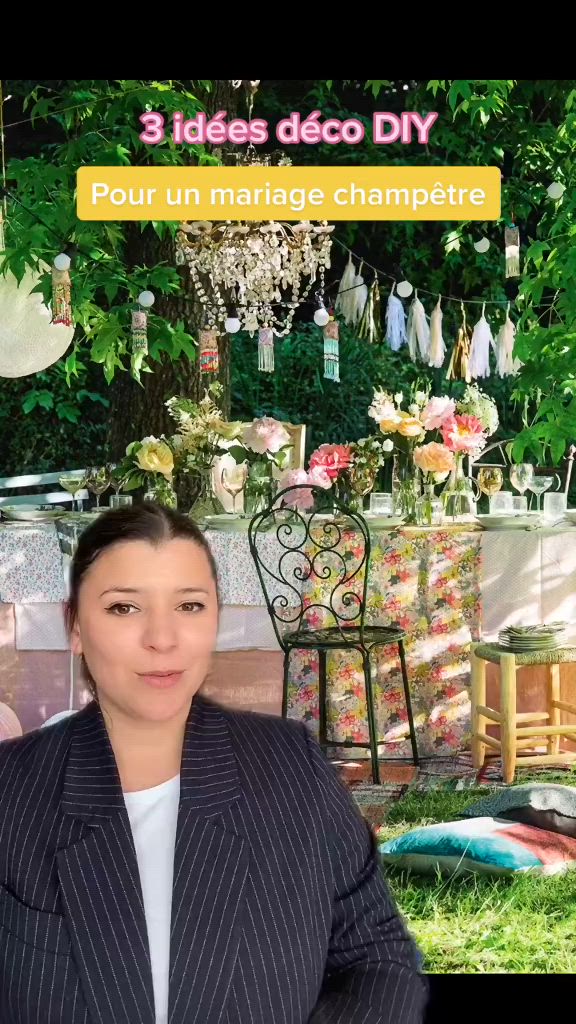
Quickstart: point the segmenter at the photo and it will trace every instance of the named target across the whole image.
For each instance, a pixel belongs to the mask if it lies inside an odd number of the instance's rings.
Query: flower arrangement
[[[164,437],[159,438],[148,436],[139,441],[132,442],[127,447],[125,456],[117,468],[117,475],[123,482],[123,488],[128,491],[145,486],[148,496],[172,507],[176,507],[176,499],[173,487],[173,476],[175,468],[174,453],[168,440]]]
[[[226,450],[222,447],[222,441],[232,441],[240,436],[243,426],[237,422],[227,422],[216,402],[223,394],[223,386],[218,382],[214,382],[209,387],[200,403],[186,398],[173,397],[165,403],[170,415],[177,422],[177,433],[169,440],[178,463],[178,467],[198,472],[209,471],[215,457]]]
[[[241,443],[229,448],[228,452],[237,462],[260,463],[266,463],[277,466],[281,471],[286,468],[289,457],[289,451],[293,446],[288,432],[281,422],[271,417],[261,417],[253,420],[251,424],[242,428],[237,436]]]

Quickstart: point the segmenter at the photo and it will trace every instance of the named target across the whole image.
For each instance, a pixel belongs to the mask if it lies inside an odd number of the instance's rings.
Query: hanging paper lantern
[[[217,373],[219,369],[218,334],[217,330],[213,328],[205,328],[199,331],[199,341],[200,369],[201,373]]]
[[[430,322],[430,344],[428,365],[432,367],[439,368],[443,365],[446,352],[446,346],[443,338],[442,327],[443,314],[441,307],[441,296],[439,296],[437,303],[431,315]]]
[[[330,316],[328,312],[322,304],[314,313],[313,319],[315,324],[320,327],[324,327],[330,320]]]
[[[269,327],[259,328],[258,345],[258,370],[264,372],[274,372],[274,336],[273,329]]]
[[[71,264],[70,257],[64,252],[55,257],[52,272],[52,323],[56,325],[73,326],[71,302],[71,283],[68,271]]]
[[[396,290],[399,296],[403,298],[407,298],[411,295],[413,291],[413,287],[411,283],[406,280],[403,280],[396,285]]]
[[[520,239],[519,230],[517,226],[513,224],[505,228],[505,275],[507,279],[520,276]]]
[[[483,253],[487,252],[490,247],[490,241],[485,236],[473,244],[475,249],[479,253]]]
[[[150,308],[154,304],[155,300],[154,293],[149,290],[145,290],[140,293],[138,297],[138,301],[139,305],[145,308]]]
[[[340,382],[339,371],[339,328],[338,323],[335,319],[331,319],[325,327],[323,331],[324,341],[324,377],[332,380],[336,382]]]
[[[230,313],[225,322],[224,326],[226,333],[230,334],[234,334],[239,332],[241,328],[241,324],[240,320],[237,316],[235,310],[230,312]]]
[[[554,200],[558,200],[562,197],[565,190],[565,186],[560,182],[554,181],[547,187],[547,192],[550,198]]]
[[[395,283],[393,284],[388,299],[385,318],[386,320],[386,339],[390,347],[394,351],[398,351],[407,340],[406,329],[406,316],[402,302],[394,294]]]

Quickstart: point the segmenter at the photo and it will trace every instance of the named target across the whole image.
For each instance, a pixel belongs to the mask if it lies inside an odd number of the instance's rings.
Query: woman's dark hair
[[[190,518],[184,514],[153,503],[142,504],[110,510],[104,513],[81,533],[71,565],[70,576],[70,593],[65,608],[66,629],[71,632],[78,613],[79,593],[82,582],[89,568],[105,550],[117,544],[133,541],[146,541],[154,545],[159,545],[172,539],[187,539],[202,549],[206,555],[214,582],[219,603],[217,568],[210,548],[202,533]],[[91,692],[95,696],[95,684],[82,657],[82,664]]]

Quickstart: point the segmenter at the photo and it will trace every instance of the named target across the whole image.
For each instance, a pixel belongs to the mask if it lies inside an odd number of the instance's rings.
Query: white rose
[[[394,445],[392,440],[388,438],[383,442],[382,447],[383,451],[387,452],[391,452],[393,450],[394,446]]]
[[[419,414],[420,408],[418,404],[414,403],[409,406],[409,412],[414,416],[418,416]]]
[[[397,406],[401,406],[403,399],[403,393],[399,392],[401,393],[396,393],[394,396],[394,400]]]

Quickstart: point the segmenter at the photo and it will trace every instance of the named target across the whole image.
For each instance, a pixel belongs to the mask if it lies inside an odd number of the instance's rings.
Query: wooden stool
[[[522,757],[519,762],[522,766],[546,764],[564,764],[576,760],[576,752],[559,752],[560,736],[576,737],[576,725],[560,724],[560,710],[576,716],[576,705],[560,701],[560,663],[576,662],[576,648],[562,648],[548,652],[510,653],[498,644],[482,643],[472,645],[471,658],[472,758],[474,767],[481,768],[485,759],[486,745],[501,753],[504,783],[513,783],[519,749],[534,746],[537,737],[547,738],[548,753]],[[516,713],[516,669],[528,665],[548,665],[548,711]],[[500,711],[486,707],[486,661],[500,665]],[[500,726],[500,740],[486,734],[486,724],[489,720]],[[550,722],[546,725],[529,725],[536,722]]]

